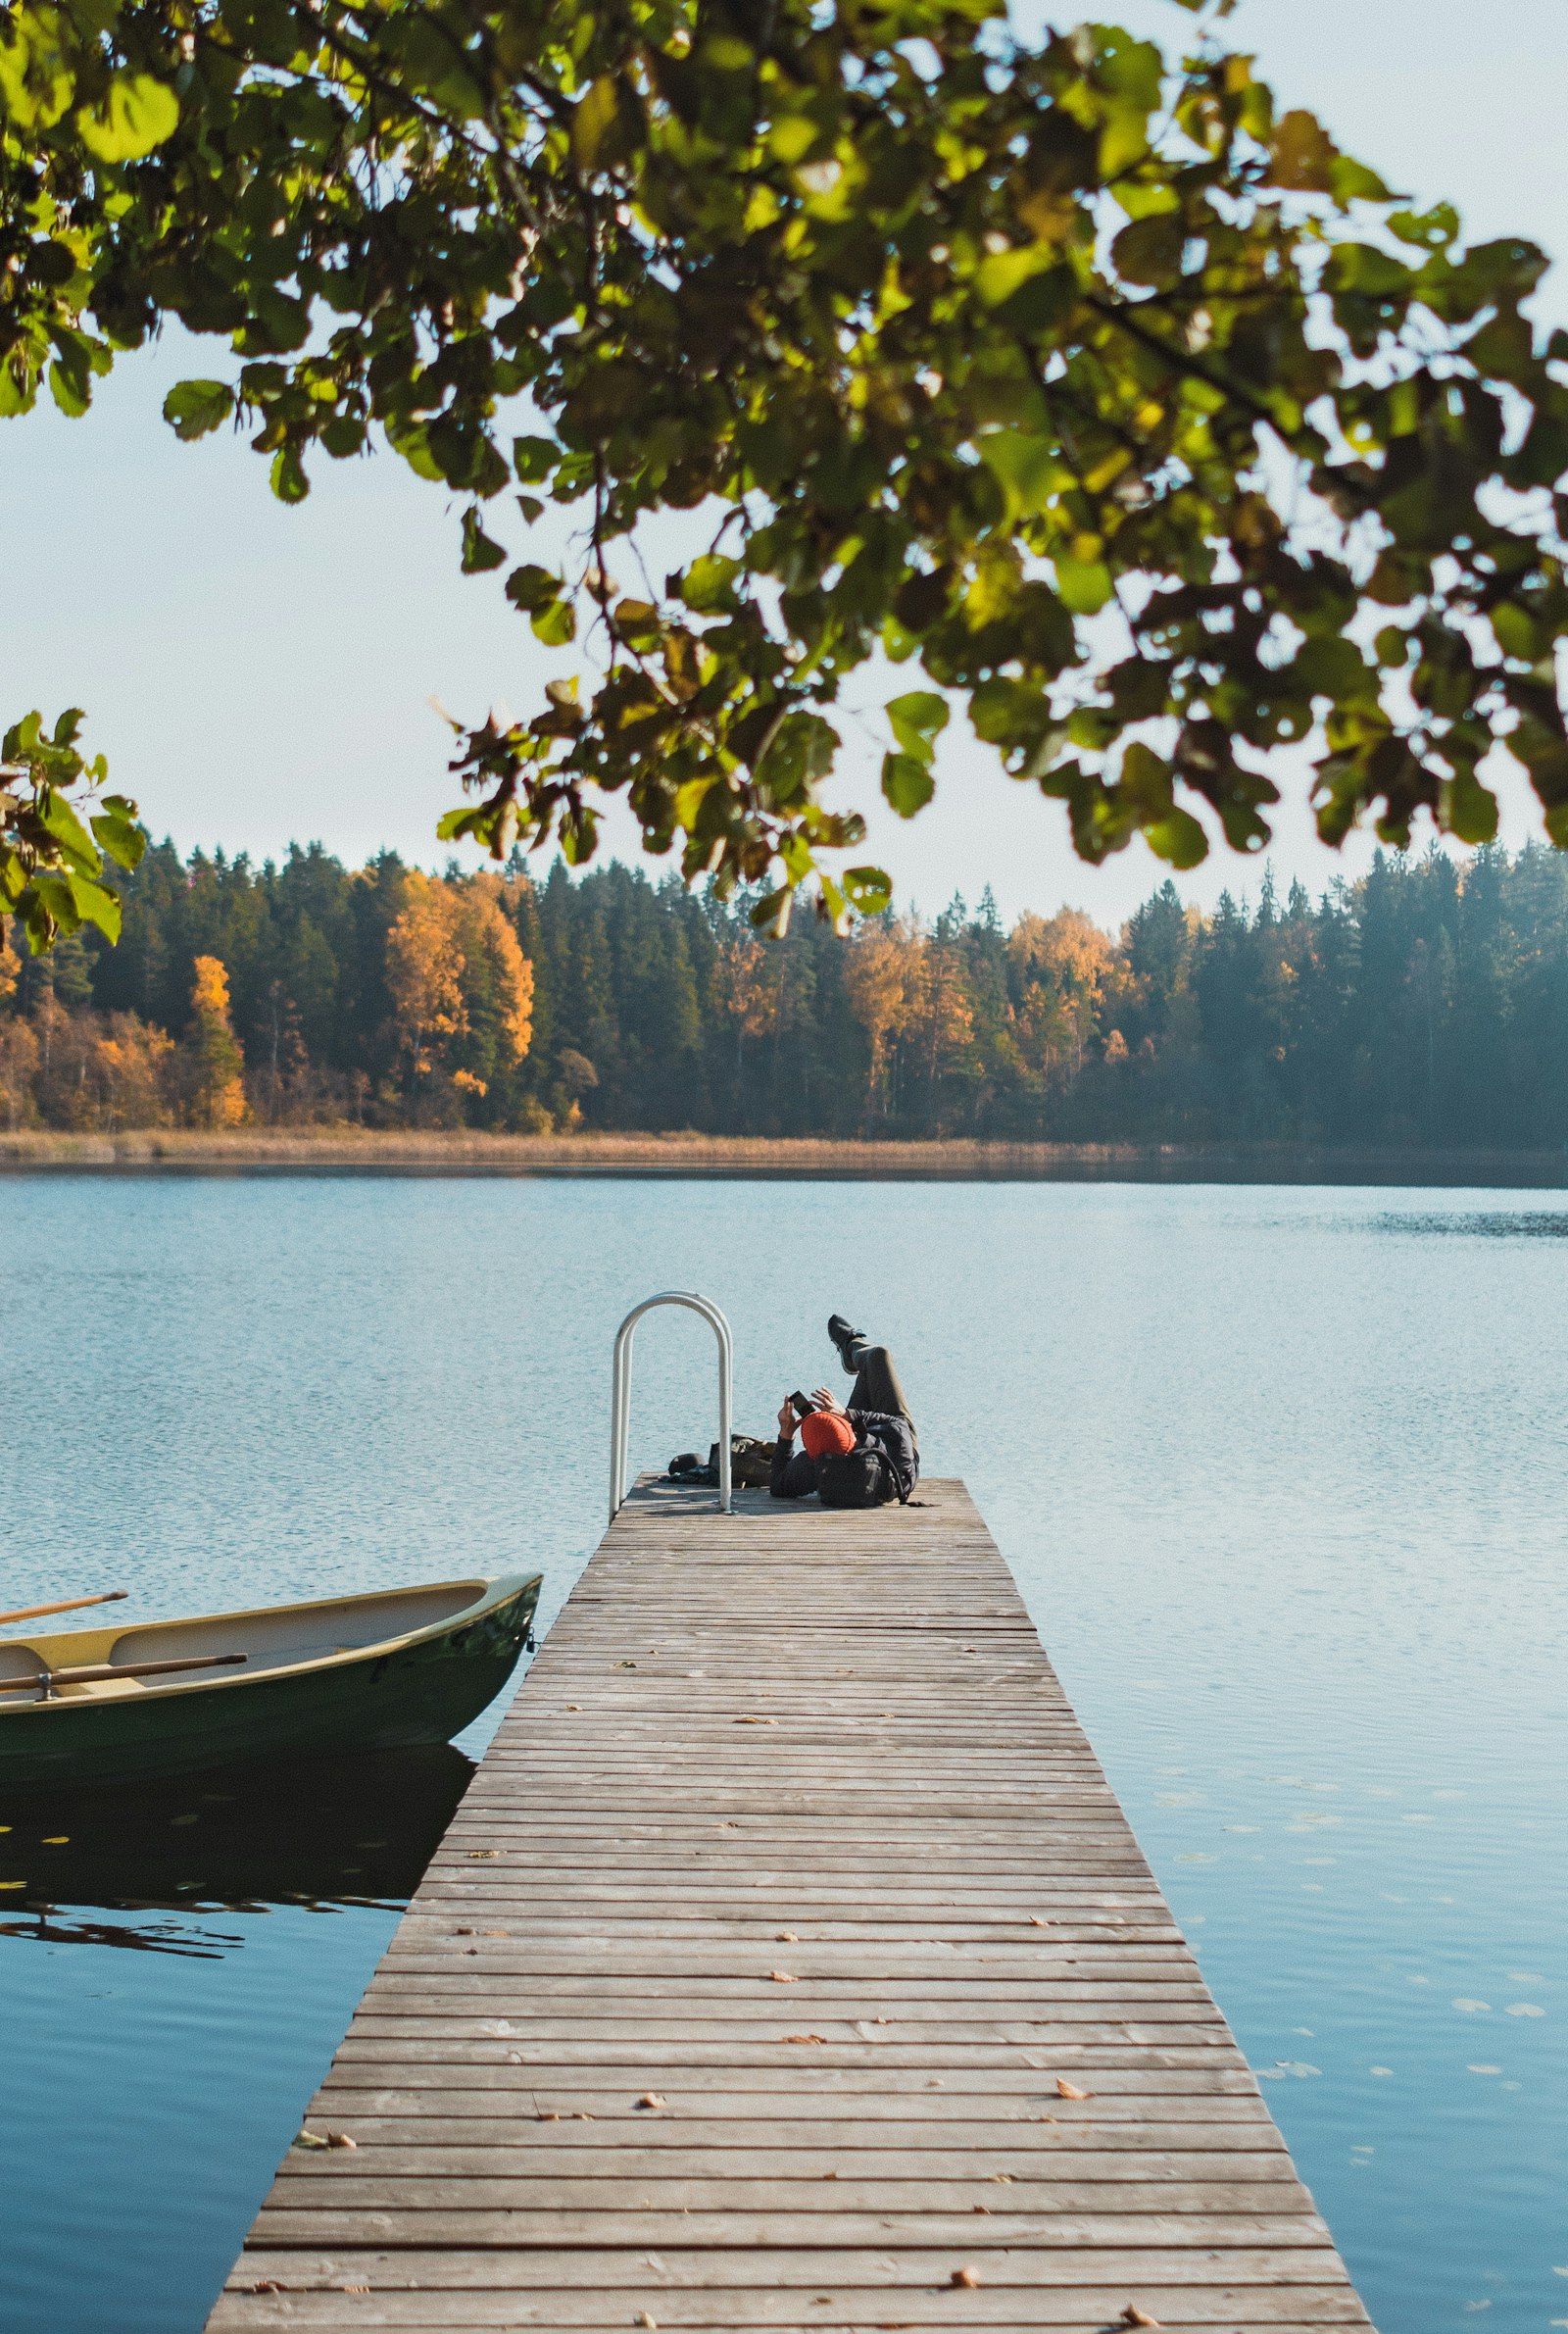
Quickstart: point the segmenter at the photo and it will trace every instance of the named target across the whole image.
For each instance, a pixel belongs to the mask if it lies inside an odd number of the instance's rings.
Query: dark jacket
[[[885,1462],[899,1504],[906,1504],[918,1482],[919,1461],[910,1422],[903,1416],[890,1414],[851,1410],[846,1414],[857,1432],[857,1449],[874,1448]],[[797,1444],[780,1442],[775,1446],[769,1489],[774,1498],[797,1499],[812,1496],[817,1490],[816,1463]]]

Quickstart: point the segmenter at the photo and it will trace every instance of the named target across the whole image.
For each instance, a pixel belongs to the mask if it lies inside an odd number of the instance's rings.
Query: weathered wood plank
[[[961,2327],[1096,2329],[1147,2320],[1226,2334],[1289,2334],[1368,2324],[1323,2224],[1049,1665],[1010,1577],[960,1485],[937,1483],[923,1509],[832,1515],[744,1499],[734,1518],[657,1488],[629,1502],[571,1594],[379,1968],[306,2120],[353,2146],[290,2151],[210,2323],[215,2334],[272,2327],[524,2328]]]

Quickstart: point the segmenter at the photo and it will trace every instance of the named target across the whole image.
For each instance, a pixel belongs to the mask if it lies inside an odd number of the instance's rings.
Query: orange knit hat
[[[803,1421],[801,1430],[802,1442],[807,1455],[814,1461],[829,1455],[846,1455],[854,1450],[856,1443],[855,1431],[846,1415],[839,1413],[817,1412],[809,1415]]]

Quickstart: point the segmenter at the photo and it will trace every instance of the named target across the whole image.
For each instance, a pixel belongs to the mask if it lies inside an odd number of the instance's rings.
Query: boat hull
[[[536,1576],[479,1614],[398,1645],[372,1646],[324,1662],[247,1676],[231,1674],[204,1688],[35,1704],[0,1718],[0,1788],[30,1789],[57,1783],[85,1789],[265,1760],[445,1743],[473,1721],[506,1685],[529,1637],[541,1583]]]

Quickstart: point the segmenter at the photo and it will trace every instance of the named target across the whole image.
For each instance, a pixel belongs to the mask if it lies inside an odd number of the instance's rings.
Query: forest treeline
[[[1367,876],[1311,899],[1300,886],[1199,915],[1165,882],[1113,937],[1072,909],[1004,925],[992,904],[869,921],[846,939],[805,917],[778,942],[756,938],[743,910],[614,864],[587,873],[419,873],[388,854],[354,869],[315,846],[264,866],[162,845],[126,879],[123,938],[111,950],[89,930],[34,960],[20,942],[0,948],[0,1125],[106,1130],[162,1125],[307,1124],[702,1131],[723,1134],[943,1136],[1185,1143],[1224,1140],[1533,1148],[1568,1143],[1568,859],[1546,849],[1378,860]]]

